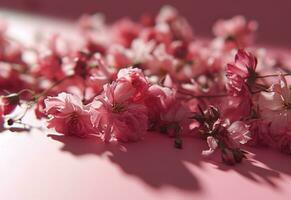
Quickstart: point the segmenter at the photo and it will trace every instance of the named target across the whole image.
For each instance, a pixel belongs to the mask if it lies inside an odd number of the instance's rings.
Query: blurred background
[[[156,14],[162,5],[169,4],[175,6],[189,21],[192,24],[196,34],[203,36],[211,36],[211,28],[213,23],[219,18],[228,18],[238,14],[244,15],[249,19],[256,19],[259,23],[258,42],[278,46],[291,48],[291,0],[246,0],[241,1],[233,0],[172,0],[168,1],[162,0],[124,0],[120,1],[116,0],[84,0],[80,1],[76,0],[0,0],[0,8],[18,12],[23,12],[70,19],[76,19],[84,13],[89,13],[101,12],[105,14],[109,22],[124,16],[129,16],[136,19],[144,12]]]

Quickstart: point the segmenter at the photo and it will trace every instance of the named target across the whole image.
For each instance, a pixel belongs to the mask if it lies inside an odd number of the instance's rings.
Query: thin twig
[[[279,75],[277,74],[268,74],[270,75],[256,76],[256,78],[263,78],[276,77]],[[291,74],[291,73],[285,73],[287,74],[282,74],[282,76],[290,76]]]

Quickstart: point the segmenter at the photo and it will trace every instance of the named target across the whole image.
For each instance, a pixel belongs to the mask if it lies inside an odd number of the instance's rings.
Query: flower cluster
[[[36,117],[47,119],[47,127],[61,134],[83,138],[93,135],[106,143],[113,142],[136,142],[146,137],[149,132],[166,134],[173,139],[175,148],[183,148],[183,136],[197,136],[208,143],[209,149],[202,152],[206,157],[219,149],[223,161],[231,165],[241,162],[247,153],[242,149],[246,145],[263,145],[278,149],[291,155],[291,91],[287,81],[291,68],[286,60],[254,46],[255,32],[258,26],[255,21],[249,21],[240,15],[228,20],[220,20],[213,26],[214,39],[205,40],[195,36],[189,23],[176,9],[170,6],[164,6],[156,16],[143,15],[138,22],[125,17],[111,24],[107,24],[101,15],[85,16],[81,17],[78,23],[78,27],[73,30],[79,42],[63,37],[61,33],[49,36],[33,47],[28,48],[7,35],[7,25],[0,24],[0,132],[9,129],[21,121],[22,117],[13,118],[11,114],[17,106],[27,104],[29,108],[34,109]]]

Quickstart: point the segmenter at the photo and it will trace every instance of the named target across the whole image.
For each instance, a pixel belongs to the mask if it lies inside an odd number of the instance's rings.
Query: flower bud
[[[228,165],[233,165],[237,162],[236,161],[235,159],[232,151],[226,148],[222,150],[222,155],[221,153],[222,161]]]
[[[11,113],[16,107],[19,103],[20,100],[19,95],[20,94],[15,93],[11,93],[13,94],[10,94],[6,96],[1,96],[0,99],[0,106],[1,106],[3,110],[3,114],[6,115]]]
[[[236,162],[239,163],[243,160],[242,159],[246,157],[245,154],[245,152],[239,149],[235,149],[234,151],[233,149],[233,156]]]
[[[183,144],[183,140],[182,142],[181,137],[180,139],[179,137],[175,139],[174,144],[175,148],[180,149],[182,149]]]

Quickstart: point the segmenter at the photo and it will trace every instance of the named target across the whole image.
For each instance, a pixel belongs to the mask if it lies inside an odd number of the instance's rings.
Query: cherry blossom
[[[259,104],[261,111],[261,115],[263,119],[269,122],[271,122],[271,127],[270,127],[273,133],[285,133],[291,130],[290,124],[291,122],[291,91],[284,76],[280,75],[280,78],[279,83],[273,85],[270,89],[271,93],[263,92],[262,93],[259,100]]]
[[[226,42],[232,43],[230,47],[237,46],[240,48],[244,48],[249,45],[253,43],[254,37],[254,33],[257,29],[258,25],[256,21],[248,21],[242,16],[236,16],[232,18],[227,20],[218,20],[213,27],[213,31],[216,36],[221,38]]]
[[[111,83],[104,86],[104,91],[102,94],[95,98],[92,104],[91,115],[91,120],[95,128],[101,135],[102,139],[106,142],[116,139],[123,142],[130,141],[137,141],[141,139],[146,132],[148,123],[147,108],[143,103],[143,98],[145,93],[148,88],[148,83],[140,70],[132,68],[124,69],[119,71],[116,82]]]
[[[148,133],[168,135],[165,139],[173,140],[174,147],[180,149],[184,147],[184,137],[190,140],[194,137],[200,138],[208,147],[201,153],[207,157],[216,152],[220,153],[223,162],[230,165],[240,163],[246,156],[245,145],[265,146],[277,149],[291,155],[291,108],[290,73],[289,57],[277,52],[273,52],[266,48],[254,44],[255,32],[258,26],[256,22],[238,15],[228,20],[218,20],[213,27],[215,38],[202,38],[194,35],[193,29],[181,12],[171,6],[165,6],[155,15],[143,14],[138,21],[127,17],[108,23],[102,14],[83,15],[76,26],[71,28],[72,37],[61,32],[47,35],[41,31],[36,44],[25,45],[10,37],[7,24],[0,22],[0,132],[7,130],[15,130],[15,125],[25,125],[23,118],[31,109],[39,120],[47,120],[47,127],[60,134],[82,138],[91,136],[105,143],[136,142],[150,137]],[[17,115],[17,108],[28,108]],[[34,127],[27,126],[29,130]]]
[[[235,57],[235,62],[232,64],[227,64],[226,73],[226,75],[228,79],[228,83],[227,85],[229,90],[232,94],[237,95],[245,90],[248,90],[247,85],[247,84],[252,85],[256,77],[256,72],[255,72],[257,64],[257,59],[251,54],[243,50],[238,50],[238,51]]]
[[[56,131],[65,135],[68,135],[80,137],[85,137],[92,133],[93,133],[92,128],[92,124],[90,124],[90,116],[89,112],[83,104],[80,98],[76,96],[66,93],[61,93],[56,97],[49,97],[44,100],[45,105],[45,109],[46,113],[50,116],[48,123],[48,128],[54,128]]]

